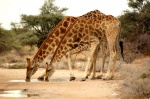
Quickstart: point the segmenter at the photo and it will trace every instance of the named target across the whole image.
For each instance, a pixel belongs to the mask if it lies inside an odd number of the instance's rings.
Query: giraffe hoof
[[[86,78],[82,78],[81,81],[86,81]]]
[[[70,77],[70,81],[72,81],[76,79],[76,77]]]
[[[104,76],[106,77],[102,77],[102,80],[112,80],[113,78],[113,76],[107,77],[109,76]]]
[[[30,79],[25,79],[26,82],[30,82]]]
[[[45,79],[43,77],[39,77],[37,78],[39,81],[43,81]]]
[[[44,79],[46,80],[44,81],[49,82],[49,79],[47,78]]]

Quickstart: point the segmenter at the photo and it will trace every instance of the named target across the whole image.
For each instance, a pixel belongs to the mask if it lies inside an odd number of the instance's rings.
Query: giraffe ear
[[[30,58],[26,58],[27,61],[30,61]]]

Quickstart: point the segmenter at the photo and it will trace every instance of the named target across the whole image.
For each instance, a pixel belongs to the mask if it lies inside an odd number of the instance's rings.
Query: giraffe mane
[[[57,47],[53,55],[50,63],[52,63],[56,55],[59,48],[60,45],[61,47],[61,43],[69,31],[71,28],[72,30],[72,28],[78,20],[77,18],[76,21],[71,25],[62,38]]]
[[[52,35],[56,30],[58,26],[59,27],[63,20],[58,23],[58,24],[47,37],[43,42],[38,50],[38,51],[34,57],[33,60],[37,59],[35,58],[38,57],[38,55],[47,41]]]
[[[38,56],[42,50],[46,43],[47,41],[48,43],[49,38],[52,38],[54,33],[57,31],[57,30],[63,23],[66,19],[72,17],[70,18],[75,18],[71,16],[69,16],[65,17],[63,20],[62,18],[62,22],[61,20],[58,24],[51,32],[43,42],[35,55],[33,59],[33,60],[37,59]],[[56,39],[52,39],[53,41],[52,42],[56,41],[54,40]],[[49,50],[49,53],[51,50],[53,49]],[[48,47],[47,45],[46,50]],[[65,35],[65,32],[64,33]],[[57,46],[57,45],[56,44],[56,46]],[[39,59],[38,60],[39,62]]]

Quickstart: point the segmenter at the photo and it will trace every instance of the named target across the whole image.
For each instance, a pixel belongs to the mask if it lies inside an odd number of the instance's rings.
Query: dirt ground
[[[7,90],[22,90],[26,91],[26,95],[22,98],[24,99],[28,98],[32,99],[36,98],[37,99],[45,98],[50,99],[48,98],[55,99],[93,99],[91,98],[97,99],[95,98],[104,99],[119,99],[119,96],[117,92],[118,85],[123,81],[121,80],[112,80],[106,81],[98,79],[94,80],[89,79],[85,81],[84,82],[80,81],[83,75],[83,72],[81,71],[75,70],[75,75],[77,79],[74,81],[69,81],[69,70],[56,70],[54,74],[49,82],[43,82],[35,80],[38,76],[44,72],[44,69],[39,69],[36,73],[36,74],[32,76],[32,78],[31,82],[24,82],[26,69],[0,69],[0,91]],[[5,97],[0,96],[0,99],[8,99],[12,98],[11,96],[9,97],[5,96]],[[16,94],[14,93],[13,92],[14,96],[13,96],[14,98]],[[10,82],[13,81],[14,79],[14,82]]]
[[[145,72],[142,70],[146,70],[149,68],[150,64],[150,57],[145,57],[136,60],[130,64],[124,63],[120,65],[116,66],[116,71],[115,76],[113,80],[103,80],[99,79],[91,80],[90,78],[83,82],[81,79],[83,76],[84,72],[79,70],[74,70],[75,77],[78,78],[74,81],[69,81],[69,79],[70,75],[69,70],[56,70],[52,77],[51,77],[49,82],[41,81],[39,81],[35,78],[37,78],[46,70],[39,68],[39,69],[36,73],[36,74],[32,76],[32,78],[31,82],[25,82],[26,69],[4,69],[0,68],[0,99],[12,99],[12,97],[14,97],[13,99],[19,97],[22,99],[27,99],[25,98],[34,99],[43,99],[41,98],[48,99],[95,99],[99,98],[100,99],[121,99],[119,93],[119,85],[123,83],[125,81],[124,78],[128,76],[126,75],[129,74],[128,70],[133,71],[140,70],[139,74],[140,73]],[[123,76],[123,72],[125,72],[125,76]]]

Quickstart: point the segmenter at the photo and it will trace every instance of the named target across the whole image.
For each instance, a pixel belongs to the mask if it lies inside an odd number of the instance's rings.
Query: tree
[[[0,53],[3,53],[1,52],[12,50],[12,49],[21,50],[21,46],[19,41],[20,40],[16,39],[16,35],[10,30],[6,30],[0,26]]]
[[[128,5],[132,10],[130,11],[128,10],[124,11],[124,15],[121,15],[119,18],[121,22],[122,26],[122,30],[121,30],[124,38],[125,37],[126,37],[134,33],[135,34],[139,34],[143,33],[150,34],[150,26],[149,28],[150,24],[150,2],[147,0],[129,0]]]
[[[11,22],[11,29],[16,36],[15,35],[16,39],[17,39],[21,42],[20,43],[22,46],[27,45],[31,46],[31,47],[37,44],[38,39],[36,35],[35,36],[35,31],[33,30],[29,27],[22,27],[21,24],[17,23]]]
[[[31,27],[32,30],[33,28],[36,32],[35,34],[37,35],[38,39],[38,41],[37,46],[39,47],[42,43],[43,41],[54,27],[61,21],[64,16],[63,12],[67,10],[67,8],[60,8],[56,6],[55,5],[54,1],[56,0],[45,0],[44,4],[43,5],[40,9],[40,11],[41,11],[39,15],[22,15],[21,18],[21,23],[23,26],[24,27]]]
[[[122,36],[127,42],[129,41],[134,46],[134,50],[135,50],[139,51],[135,53],[141,53],[146,55],[150,55],[150,38],[149,40],[150,36],[150,1],[148,0],[128,0],[128,5],[131,9],[130,11],[128,10],[124,11],[124,14],[119,17],[119,18],[121,22],[121,26],[122,24],[121,29]],[[128,49],[130,49],[129,47]]]

